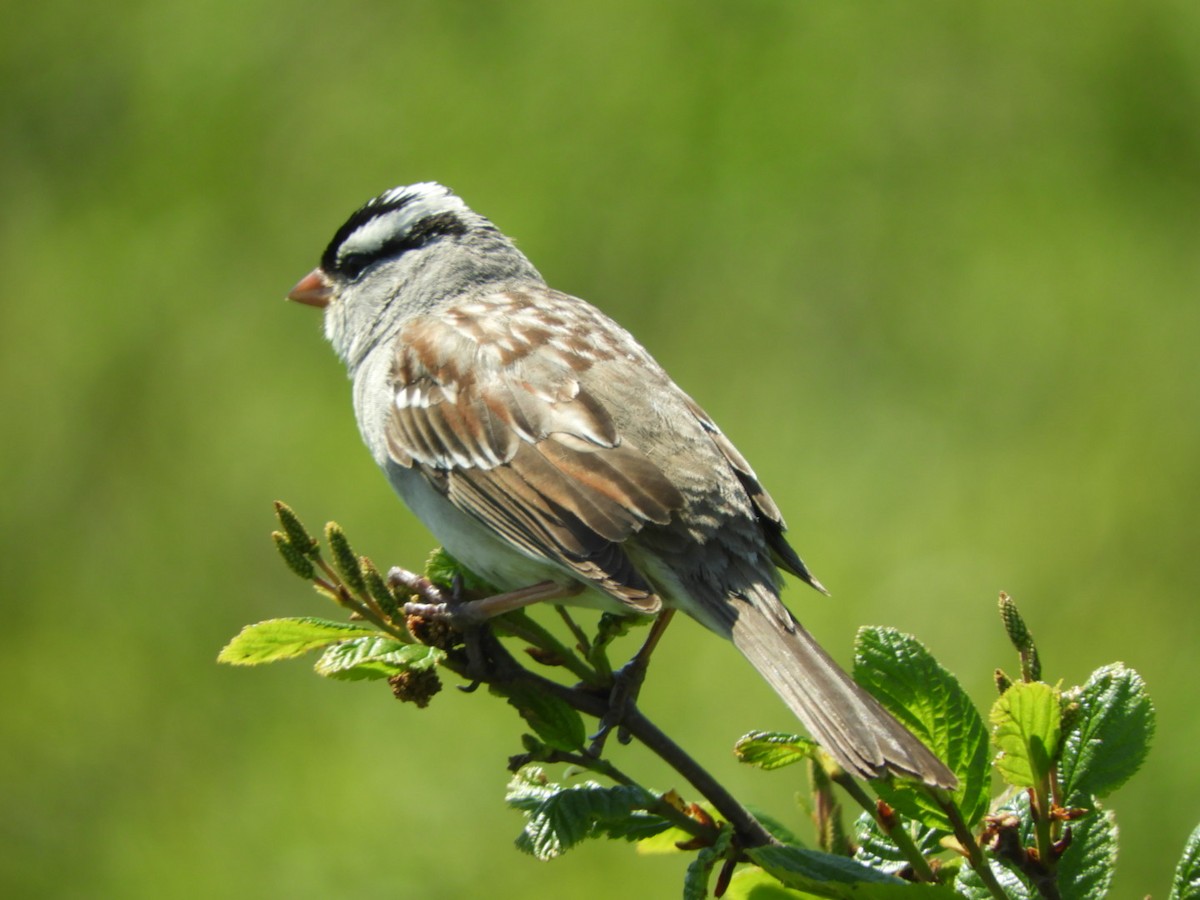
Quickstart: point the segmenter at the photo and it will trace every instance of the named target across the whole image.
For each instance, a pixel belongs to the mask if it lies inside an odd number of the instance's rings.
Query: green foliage
[[[1065,735],[1060,770],[1061,785],[1066,805],[1085,804],[1090,796],[1104,797],[1120,786],[1139,769],[1147,754],[1155,726],[1155,713],[1141,677],[1135,672],[1118,663],[1099,668],[1081,688],[1070,693],[1068,700],[1076,708],[1071,711],[1069,727]]]
[[[451,589],[456,579],[460,581],[464,592],[486,594],[495,592],[489,584],[464,566],[443,548],[436,548],[427,559],[424,569],[425,576],[436,585],[443,589]]]
[[[1062,900],[1088,900],[1107,896],[1116,868],[1118,831],[1114,814],[1108,810],[1100,810],[1078,822],[1072,827],[1070,844],[1061,857],[1058,867],[1058,885]]]
[[[814,895],[786,887],[778,880],[763,870],[756,867],[747,867],[737,872],[730,881],[730,886],[724,896],[725,900],[803,900]]]
[[[1002,619],[1007,635],[1019,654],[1021,662],[1022,679],[1026,681],[1038,681],[1041,677],[1041,663],[1034,640],[1015,603],[1006,593],[1001,592],[999,599],[999,606]]]
[[[708,886],[712,872],[717,863],[729,853],[731,841],[731,837],[728,832],[723,832],[713,845],[701,848],[694,859],[690,862],[685,872],[683,887],[683,900],[702,900],[708,896]]]
[[[1183,855],[1175,871],[1169,900],[1198,900],[1200,896],[1200,825],[1189,836]]]
[[[814,740],[794,734],[755,731],[744,736],[735,744],[734,751],[739,761],[769,771],[813,758],[819,748]]]
[[[306,580],[313,580],[316,576],[316,570],[309,556],[289,540],[284,533],[276,531],[271,534],[279,553],[293,573]]]
[[[749,849],[747,853],[751,860],[786,886],[807,892],[816,897],[852,900],[901,900],[905,898],[954,899],[955,893],[947,887],[907,883],[887,874],[848,859],[792,846],[767,846]]]
[[[283,530],[282,539],[289,544],[299,553],[306,557],[314,559],[319,555],[319,545],[317,540],[310,535],[291,507],[281,501],[275,501],[274,506],[277,517]]]
[[[356,556],[341,528],[330,522],[325,532],[330,564],[289,507],[277,506],[281,528],[272,537],[286,565],[351,614],[351,623],[312,618],[274,619],[245,628],[220,652],[220,662],[251,666],[323,650],[314,667],[319,675],[347,681],[387,680],[395,695],[423,707],[440,687],[439,670],[482,684],[517,710],[534,734],[522,736],[525,753],[512,757],[507,803],[526,817],[517,847],[541,860],[554,859],[589,838],[635,841],[643,853],[692,853],[683,878],[684,898],[703,898],[711,891],[736,898],[806,897],[869,900],[911,897],[1087,900],[1107,896],[1116,866],[1118,832],[1114,813],[1097,802],[1126,781],[1143,762],[1154,730],[1154,711],[1140,676],[1120,663],[1099,668],[1083,686],[1064,691],[1037,679],[1042,665],[1034,641],[1012,598],[1001,597],[1001,618],[1021,660],[1021,679],[998,678],[1002,693],[992,706],[990,739],[997,749],[993,769],[1014,791],[990,803],[987,727],[959,683],[916,639],[888,628],[863,628],[856,643],[854,677],[954,770],[960,785],[952,792],[889,776],[869,782],[877,799],[827,761],[813,740],[792,733],[756,731],[743,736],[733,749],[738,760],[779,778],[806,760],[813,777],[820,850],[801,847],[789,830],[765,815],[758,819],[716,787],[701,788],[707,804],[688,803],[675,793],[651,791],[619,770],[603,754],[604,741],[589,742],[582,712],[607,720],[610,710],[596,698],[612,694],[615,684],[607,651],[627,627],[609,615],[600,619],[593,635],[564,615],[575,646],[566,644],[524,612],[501,617],[482,628],[456,616],[457,605],[488,590],[442,551],[431,555],[423,578],[456,596],[443,604],[423,602],[407,610],[405,594],[383,579],[369,558]],[[707,785],[711,777],[637,713],[626,712],[619,729],[649,746],[693,785]],[[496,635],[521,642],[533,663],[581,678],[573,687],[550,681],[520,664]],[[1176,876],[1175,896],[1187,897],[1197,881],[1197,838],[1193,835]],[[542,766],[559,763],[597,774],[612,782],[554,783]],[[835,786],[861,807],[852,842],[847,835]],[[437,599],[416,575],[400,573],[396,582]]]
[[[517,684],[492,689],[497,693],[503,695],[535,732],[539,738],[552,748],[568,752],[582,749],[587,737],[583,720],[579,713],[559,698],[526,684]]]
[[[540,767],[526,767],[516,773],[509,784],[506,799],[508,805],[525,813],[526,825],[516,842],[517,848],[542,860],[554,859],[588,837],[618,838],[634,841],[649,837],[667,828],[669,822],[646,811],[656,805],[656,798],[640,787],[620,785],[608,787],[590,781],[564,787],[550,782]]]
[[[433,668],[446,655],[441,649],[420,645],[407,644],[386,636],[374,635],[341,642],[328,647],[314,666],[316,672],[323,676],[343,680],[376,680],[390,677],[401,671],[423,671]]]
[[[244,627],[219,653],[218,661],[234,665],[255,665],[298,657],[312,651],[355,637],[373,637],[376,633],[373,629],[311,617],[294,617],[268,620]]]
[[[969,827],[977,823],[986,810],[988,800],[987,731],[981,718],[960,684],[916,639],[887,628],[862,628],[856,639],[854,677],[953,770],[960,782],[953,796]],[[937,797],[909,782],[880,782],[878,788],[881,797],[897,810],[928,825],[946,832],[953,830],[944,807]]]
[[[1017,787],[1032,788],[1048,778],[1059,748],[1061,707],[1058,691],[1042,682],[1021,682],[1012,685],[996,702],[992,710],[993,738],[1001,753],[996,761],[997,771],[1006,782]]]
[[[953,884],[958,895],[969,900],[996,900],[997,896],[1010,900],[1039,900],[1035,890],[1016,872],[996,860],[989,860],[987,864],[990,877],[999,889],[999,894],[985,881],[980,870],[964,866],[959,872]]]
[[[891,833],[885,832],[874,815],[864,812],[858,816],[855,825],[855,836],[858,846],[855,858],[872,867],[893,875],[911,866],[910,857],[897,845],[895,829],[904,828],[910,842],[926,857],[942,852],[940,842],[947,832],[943,830],[928,826],[912,819],[900,819],[891,825]]]
[[[334,567],[345,585],[352,591],[360,594],[366,590],[366,586],[358,559],[355,555],[343,531],[336,523],[331,522],[326,525],[326,541],[331,551]]]

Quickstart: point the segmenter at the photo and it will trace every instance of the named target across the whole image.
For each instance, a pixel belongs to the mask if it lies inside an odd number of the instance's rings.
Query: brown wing
[[[450,502],[526,553],[561,563],[628,605],[645,612],[657,611],[662,602],[626,554],[621,543],[647,523],[666,524],[684,497],[659,468],[618,433],[611,416],[580,383],[580,374],[619,348],[620,337],[603,318],[588,323],[588,328],[568,327],[577,311],[563,317],[566,295],[506,292],[480,298],[409,323],[401,333],[391,375],[395,399],[387,429],[389,453],[397,464],[419,470]]]

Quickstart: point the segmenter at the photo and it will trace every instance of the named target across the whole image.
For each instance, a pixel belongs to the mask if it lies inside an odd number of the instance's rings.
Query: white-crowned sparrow
[[[736,645],[819,741],[850,772],[868,778],[890,771],[948,788],[957,782],[950,770],[840,669],[780,602],[781,568],[823,591],[784,536],[784,519],[745,459],[706,414],[623,328],[583,300],[553,290],[506,236],[441,184],[423,183],[386,191],[353,213],[326,248],[319,267],[295,285],[289,299],[325,308],[325,333],[350,371],[357,420],[364,440],[396,491],[450,553],[505,592],[551,581],[546,597],[642,615],[677,607]]]

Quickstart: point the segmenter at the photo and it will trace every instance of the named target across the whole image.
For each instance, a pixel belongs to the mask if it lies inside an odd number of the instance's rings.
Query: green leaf
[[[959,779],[959,786],[951,795],[969,826],[976,825],[987,811],[990,786],[987,727],[961,685],[916,639],[890,628],[861,628],[856,639],[854,678],[950,767]],[[871,786],[898,812],[947,833],[953,829],[944,811],[922,787],[909,782],[878,780]]]
[[[956,892],[944,886],[908,883],[844,857],[835,856],[788,845],[774,845],[747,849],[746,853],[752,861],[788,887],[807,892],[817,897],[839,900],[922,900],[957,900]]]
[[[1067,805],[1090,805],[1091,797],[1104,797],[1121,785],[1138,769],[1146,757],[1155,726],[1155,712],[1139,673],[1119,663],[1099,668],[1069,701],[1078,705],[1065,735],[1059,771],[1060,782]]]
[[[1023,847],[1033,847],[1037,843],[1032,817],[1030,792],[1026,790],[1008,792],[1006,799],[991,811],[998,817],[1003,818],[1010,814],[1018,820],[1016,831],[1016,842]],[[1024,875],[1016,869],[1014,864],[1006,860],[991,858],[989,853],[990,867],[997,880],[1005,889],[1007,895],[1014,900],[1042,900],[1041,896]],[[964,863],[954,884],[966,897],[993,900],[993,896],[970,865]]]
[[[993,860],[988,862],[991,870],[1009,900],[1040,900],[1040,895],[1014,872]],[[963,865],[955,881],[955,888],[959,896],[968,900],[994,900],[994,896],[975,870],[970,865]]]
[[[405,644],[390,637],[375,634],[340,642],[326,649],[314,666],[315,671],[322,676],[344,680],[381,679],[389,677],[400,671],[420,671],[434,667],[445,655],[444,650],[417,644]]]
[[[509,704],[514,707],[541,739],[552,748],[569,752],[581,749],[587,740],[586,728],[579,713],[560,698],[525,683],[506,684],[501,688],[493,686],[490,690],[505,696]]]
[[[994,809],[993,813],[1000,817],[1010,814],[1018,819],[1016,838],[1021,847],[1033,847],[1036,841],[1031,814],[1030,795],[1028,791],[1011,792],[1007,800]],[[1011,863],[994,859],[989,857],[990,869],[1010,900],[1042,900],[1041,896],[1022,874],[1010,867]],[[994,900],[994,896],[973,868],[964,861],[955,880],[955,886],[962,896],[975,900]]]
[[[991,716],[994,727],[993,739],[1001,752],[996,761],[997,772],[1010,784],[1017,787],[1035,787],[1048,777],[1058,752],[1060,737],[1061,707],[1059,692],[1053,687],[1041,682],[1020,682],[1012,685],[994,704]]]
[[[1191,834],[1186,844],[1184,852],[1175,872],[1169,900],[1200,900],[1200,825]]]
[[[525,813],[528,822],[516,842],[518,848],[544,861],[557,857],[587,837],[601,837],[641,840],[667,828],[667,820],[644,811],[657,800],[640,787],[622,785],[607,787],[591,781],[565,787],[549,782],[539,767],[525,767],[516,774],[508,786],[505,802]]]
[[[742,868],[734,875],[723,900],[804,900],[813,896],[809,893],[798,891],[785,887],[776,879],[760,868],[747,866]]]
[[[374,629],[310,617],[272,619],[246,626],[219,652],[218,661],[234,665],[254,665],[297,657],[309,652],[352,637],[379,634]]]
[[[854,856],[856,860],[884,872],[895,874],[909,866],[910,862],[891,837],[882,830],[874,817],[864,812],[856,820],[855,833],[858,849]],[[940,839],[946,833],[937,829],[926,827],[913,820],[901,818],[896,827],[905,828],[916,847],[927,857],[941,850]]]
[[[682,852],[676,844],[687,843],[693,839],[692,835],[677,827],[671,827],[645,840],[639,842],[636,849],[640,855],[650,855],[675,854]],[[771,815],[754,806],[747,806],[750,812],[767,831],[771,836],[782,843],[799,845],[800,841],[788,827]],[[716,809],[707,803],[698,804],[714,820],[720,820],[720,816]]]
[[[463,590],[467,592],[488,595],[499,593],[493,586],[472,572],[443,548],[437,548],[431,554],[424,567],[424,575],[435,585],[445,590],[452,588],[456,575],[461,578]]]
[[[637,842],[636,851],[639,855],[653,856],[677,854],[685,852],[679,848],[678,844],[686,843],[692,839],[692,835],[680,828],[672,826]]]
[[[1116,865],[1118,829],[1112,811],[1098,811],[1070,824],[1072,840],[1058,864],[1058,883],[1062,900],[1098,900],[1108,894]]]
[[[769,771],[783,767],[812,758],[818,746],[813,740],[799,735],[777,732],[753,731],[740,738],[735,745],[734,752],[739,761]]]

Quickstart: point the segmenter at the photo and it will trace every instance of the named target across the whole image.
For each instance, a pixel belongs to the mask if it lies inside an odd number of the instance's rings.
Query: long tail
[[[959,783],[951,770],[839,667],[785,608],[773,596],[771,606],[778,610],[778,617],[760,609],[757,603],[739,602],[731,630],[732,641],[803,723],[810,733],[846,770],[862,778],[875,778],[889,771],[905,777],[918,778],[933,786],[952,789]]]

